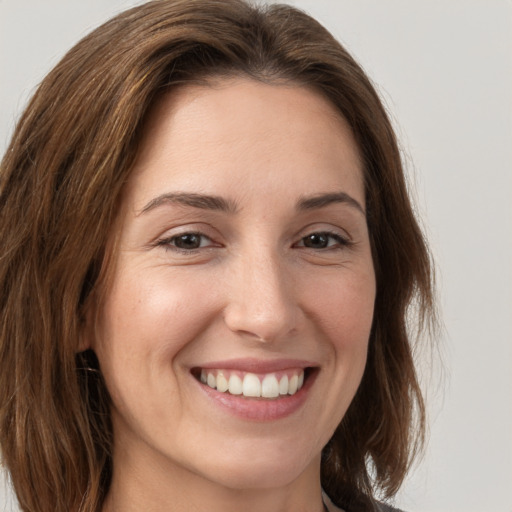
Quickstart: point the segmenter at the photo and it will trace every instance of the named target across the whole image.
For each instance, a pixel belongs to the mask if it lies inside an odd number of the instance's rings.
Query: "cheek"
[[[135,278],[125,278],[118,280],[108,294],[108,299],[103,305],[100,323],[101,340],[110,347],[121,346],[126,351],[155,352],[156,356],[166,356],[171,358],[198,333],[211,316],[214,309],[214,298],[185,277],[181,277],[155,269],[139,275]]]
[[[162,268],[154,268],[122,273],[122,278],[114,280],[104,302],[99,316],[93,348],[98,356],[100,367],[115,408],[122,417],[131,418],[130,422],[138,426],[140,419],[140,411],[145,411],[143,416],[151,417],[156,425],[167,418],[165,411],[174,408],[180,399],[175,392],[178,385],[175,373],[171,370],[173,363],[184,347],[198,338],[211,320],[215,305],[215,295],[198,287],[198,282],[172,273]],[[167,408],[161,408],[162,403],[167,403]]]
[[[376,291],[373,267],[369,267],[367,271],[359,273],[343,272],[324,279],[319,283],[309,286],[308,298],[311,314],[316,316],[318,323],[335,349],[357,350],[361,349],[365,351],[370,333],[373,319],[375,295]]]
[[[308,316],[315,319],[317,337],[322,343],[325,363],[324,370],[319,377],[319,384],[322,388],[324,407],[322,412],[316,420],[325,427],[324,433],[326,437],[319,438],[325,444],[340,423],[355,395],[359,386],[366,366],[368,345],[373,319],[375,293],[376,289],[372,265],[368,265],[364,271],[354,272],[347,269],[338,269],[316,281],[310,280],[304,295],[308,301]]]
[[[98,356],[102,373],[116,408],[128,415],[136,402],[143,409],[150,406],[146,395],[171,397],[178,384],[175,373],[170,370],[175,360],[185,346],[197,339],[210,321],[215,300],[212,295],[198,289],[190,280],[167,276],[161,271],[136,272],[131,275],[124,273],[125,278],[114,281],[101,310],[93,348]]]
[[[345,413],[356,392],[362,378],[366,364],[368,345],[373,319],[376,288],[373,267],[369,265],[356,273],[345,269],[323,282],[323,286],[315,288],[316,292],[310,295],[317,317],[317,324],[320,328],[329,356],[329,375],[333,404],[332,426],[335,428]]]

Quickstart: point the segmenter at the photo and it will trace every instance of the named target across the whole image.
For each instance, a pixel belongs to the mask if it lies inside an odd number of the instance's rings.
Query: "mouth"
[[[198,367],[192,369],[192,375],[203,385],[224,394],[255,399],[276,400],[295,395],[299,392],[315,370],[311,367],[301,368],[294,368],[266,373],[258,373],[232,369],[212,368],[202,368]]]
[[[191,376],[197,383],[208,403],[245,421],[270,422],[290,417],[307,403],[316,378],[320,372],[320,366],[313,362],[295,359],[261,360],[250,358],[244,358],[212,362],[191,368]]]

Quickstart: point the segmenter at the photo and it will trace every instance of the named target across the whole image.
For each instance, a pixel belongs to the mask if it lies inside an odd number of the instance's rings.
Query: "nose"
[[[287,338],[297,329],[301,314],[299,305],[294,294],[294,285],[292,277],[278,257],[272,255],[267,251],[261,251],[260,254],[252,254],[246,257],[242,255],[238,257],[237,265],[231,268],[229,280],[227,305],[224,311],[224,320],[229,329],[246,338],[250,338],[263,342],[274,342]]]

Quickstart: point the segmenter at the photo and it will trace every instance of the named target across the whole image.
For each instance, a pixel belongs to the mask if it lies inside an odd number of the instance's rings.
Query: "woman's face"
[[[119,221],[120,235],[110,284],[89,343],[97,354],[111,398],[114,435],[114,476],[120,467],[142,475],[172,475],[174,479],[187,474],[232,488],[271,487],[289,484],[302,475],[319,471],[320,453],[344,415],[358,387],[365,365],[375,297],[375,279],[366,220],[362,166],[352,132],[331,105],[318,94],[300,86],[269,85],[250,80],[222,80],[210,86],[187,86],[161,99],[151,114],[138,160],[125,191]]]

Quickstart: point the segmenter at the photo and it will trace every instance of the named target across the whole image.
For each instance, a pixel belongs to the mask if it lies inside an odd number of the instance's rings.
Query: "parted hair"
[[[374,496],[394,496],[424,439],[425,411],[414,363],[411,318],[420,323],[433,317],[433,271],[428,249],[411,205],[397,141],[385,109],[365,72],[327,30],[305,13],[286,5],[256,6],[241,0],[156,0],[123,12],[82,39],[43,80],[19,121],[0,167],[0,449],[22,510],[33,512],[99,512],[109,487],[112,471],[112,431],[109,398],[93,351],[79,352],[85,312],[91,294],[104,282],[109,270],[109,247],[121,195],[139,149],[148,112],[162,94],[172,94],[174,87],[225,77],[243,76],[268,83],[287,82],[311,88],[326,97],[351,126],[363,160],[368,223],[377,284],[375,308],[365,373],[354,400],[322,454],[321,485],[335,503],[350,510],[370,510]]]

